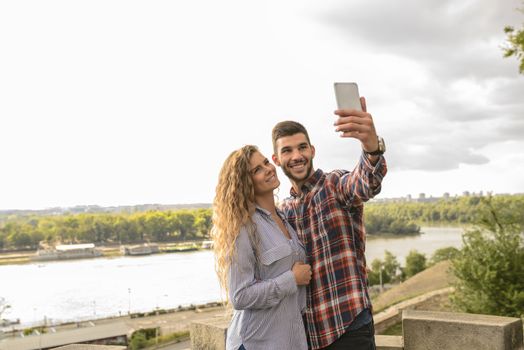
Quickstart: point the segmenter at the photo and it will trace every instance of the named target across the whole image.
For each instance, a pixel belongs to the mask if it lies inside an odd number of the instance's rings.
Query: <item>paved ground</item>
[[[142,328],[151,328],[160,327],[161,334],[166,334],[184,331],[189,331],[191,322],[206,319],[223,316],[226,310],[222,307],[208,307],[201,309],[182,311],[160,315],[138,318],[131,318],[128,316],[104,319],[76,324],[69,324],[53,327],[54,331],[50,330],[49,335],[56,339],[59,335],[63,338],[65,343],[67,343],[68,334],[76,331],[82,329],[84,333],[94,326],[108,326],[112,325],[116,328],[124,325],[130,333],[135,330]],[[191,349],[189,340],[184,342],[168,345],[157,348],[160,350],[182,350]],[[4,341],[0,341],[0,349],[4,348],[9,349],[12,347],[7,344],[13,343],[9,339],[19,339],[18,334],[4,334]],[[46,334],[42,334],[41,336],[33,335],[26,337],[25,341],[30,340],[27,338],[42,337],[38,340],[45,342]]]

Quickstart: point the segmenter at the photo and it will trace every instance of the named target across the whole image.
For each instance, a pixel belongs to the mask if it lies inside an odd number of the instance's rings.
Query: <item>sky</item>
[[[523,1],[462,0],[393,1],[389,0],[337,0],[243,1],[239,0],[143,1],[17,1],[0,1],[0,209],[40,209],[59,206],[212,203],[221,164],[230,152],[246,144],[256,144],[265,156],[272,157],[271,128],[281,120],[296,120],[305,125],[316,148],[315,167],[327,171],[339,168],[353,170],[362,149],[357,140],[340,138],[334,130],[334,82],[357,82],[379,133],[386,141],[388,170],[378,199],[420,195],[440,197],[445,192],[455,195],[465,192],[524,193],[524,75],[519,75],[517,59],[503,57],[506,24],[520,28],[524,22]],[[278,198],[287,197],[290,185],[281,171]]]

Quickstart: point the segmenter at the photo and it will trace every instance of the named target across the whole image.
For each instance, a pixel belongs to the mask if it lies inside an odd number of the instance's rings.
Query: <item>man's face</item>
[[[276,165],[280,166],[287,177],[292,181],[298,183],[303,183],[311,175],[313,168],[313,160],[315,152],[314,146],[310,145],[306,137],[303,133],[298,133],[293,135],[279,138],[276,142],[276,148],[277,154],[274,154],[272,158]]]

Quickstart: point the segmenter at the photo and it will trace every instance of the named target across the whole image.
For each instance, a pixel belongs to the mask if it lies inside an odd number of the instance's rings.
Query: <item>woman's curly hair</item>
[[[217,186],[213,206],[211,237],[214,242],[215,267],[221,286],[226,292],[226,299],[228,294],[228,279],[229,269],[235,256],[235,243],[242,227],[247,226],[249,236],[257,259],[258,254],[258,240],[256,236],[256,228],[252,220],[252,216],[255,210],[255,199],[254,188],[250,173],[250,160],[253,154],[258,151],[257,146],[247,145],[232,152],[226,159],[221,169]]]

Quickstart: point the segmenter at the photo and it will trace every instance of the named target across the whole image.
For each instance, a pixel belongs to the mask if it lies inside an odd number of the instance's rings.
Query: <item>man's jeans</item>
[[[349,349],[354,350],[376,350],[374,335],[374,325],[373,321],[357,329],[346,331],[340,338],[330,345],[322,349],[329,350],[345,350]]]

